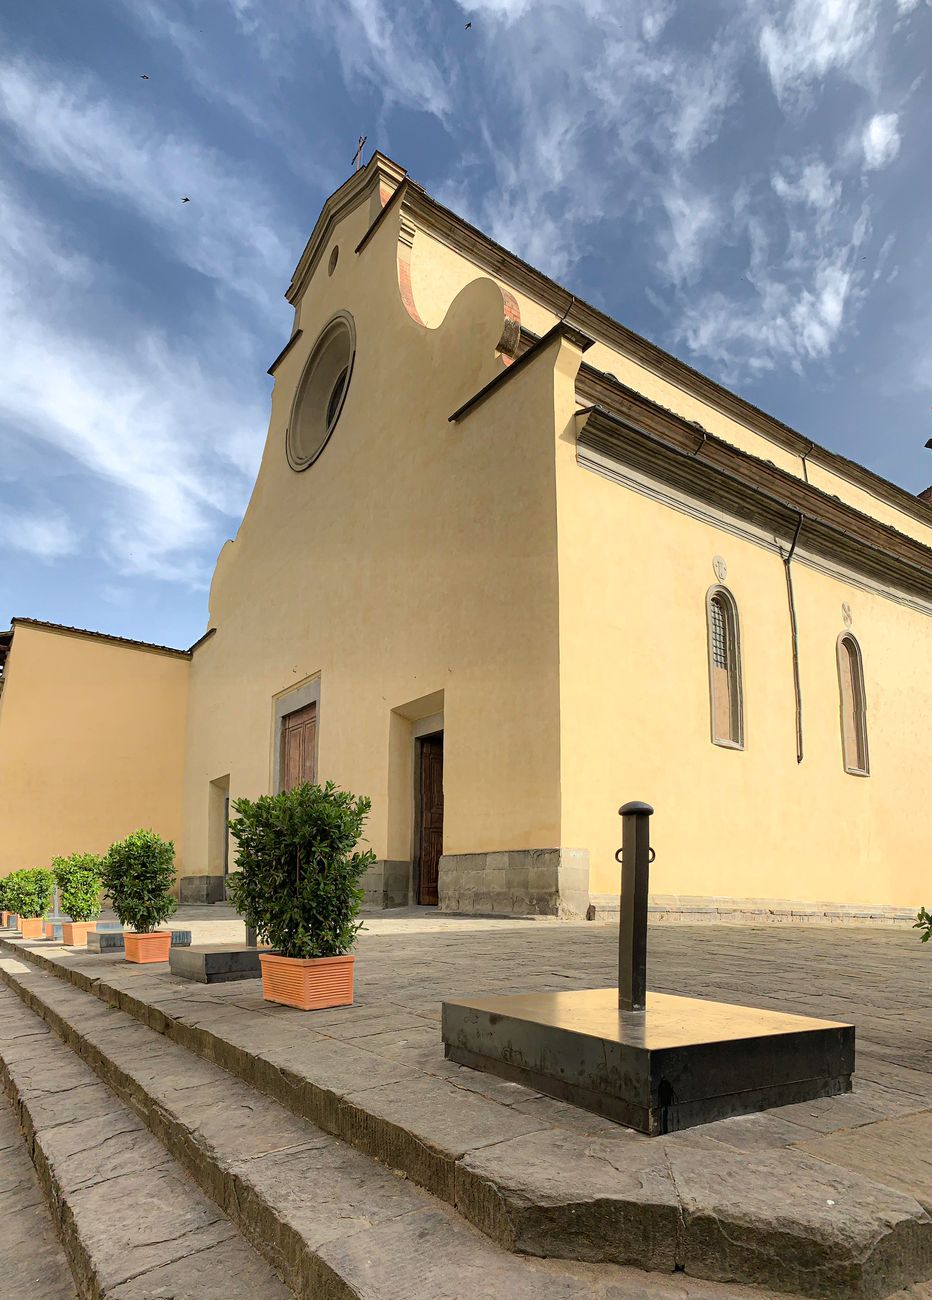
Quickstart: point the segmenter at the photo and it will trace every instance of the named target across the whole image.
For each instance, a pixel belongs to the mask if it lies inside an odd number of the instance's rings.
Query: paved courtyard
[[[874,1177],[881,1171],[890,1185],[909,1192],[932,1211],[932,1170],[927,1159],[932,1136],[932,950],[910,929],[771,925],[762,927],[658,924],[650,928],[648,959],[649,989],[855,1023],[857,1056],[853,1093],[705,1125],[678,1135],[678,1140],[750,1150],[803,1145],[809,1153]],[[501,1105],[583,1132],[618,1131],[609,1122],[544,1097],[521,1099],[522,1088],[444,1063],[438,1029],[442,999],[471,994],[500,994],[607,986],[617,983],[617,926],[552,921],[448,917],[431,909],[414,908],[367,915],[357,948],[356,1012],[325,1012],[297,1018],[303,1028],[415,1066],[431,1075],[446,1074]],[[241,938],[243,924],[228,908],[182,909],[175,922],[192,927],[196,943]],[[254,985],[212,986],[219,998],[256,1010],[268,1005],[245,993]]]
[[[874,1238],[877,1223],[901,1223],[903,1247],[893,1240],[882,1267],[892,1279],[905,1252],[913,1259],[902,1278],[924,1277],[916,1216],[932,1208],[932,951],[911,931],[867,927],[654,925],[649,934],[650,989],[854,1022],[858,1029],[854,1093],[731,1119],[652,1140],[520,1086],[445,1061],[439,1031],[441,1002],[445,997],[610,986],[616,979],[617,931],[615,926],[447,917],[425,908],[367,915],[357,950],[356,1005],[308,1014],[264,1002],[256,980],[206,986],[177,979],[165,967],[133,968],[114,955],[103,957],[50,944],[9,944],[0,964],[6,981],[114,1086],[145,1097],[145,1113],[172,1113],[187,1142],[256,1143],[257,1106],[275,1106],[260,1139],[274,1152],[287,1142],[296,1115],[454,1207],[505,1251],[651,1268],[651,1294],[666,1295],[659,1278],[682,1256],[687,1273],[817,1294],[863,1294],[846,1288],[844,1270]],[[172,923],[203,943],[242,942],[243,925],[227,907],[181,908]],[[199,1137],[204,1096],[246,1084],[250,1102],[211,1103],[223,1126]],[[669,1214],[679,1208],[685,1236],[673,1256]],[[632,1214],[650,1225],[649,1238],[625,1236]],[[129,1045],[135,1044],[134,1084],[123,1078]],[[932,1296],[932,1284],[913,1283],[910,1296]],[[205,1147],[198,1160],[220,1158]]]
[[[648,986],[653,990],[851,1022],[856,1026],[857,1059],[853,1093],[702,1127],[694,1132],[705,1140],[752,1147],[785,1145],[898,1116],[916,1116],[905,1150],[896,1154],[907,1166],[911,1192],[927,1206],[932,1205],[932,1169],[914,1150],[913,1137],[932,1138],[932,945],[922,945],[915,931],[882,927],[766,926],[655,924],[649,929]],[[425,907],[366,913],[357,948],[355,1009],[292,1015],[282,1039],[297,1029],[350,1042],[434,1073],[464,1073],[443,1062],[439,1031],[442,999],[472,994],[501,994],[607,986],[617,984],[617,926],[532,920],[455,917]],[[242,942],[243,923],[228,905],[180,908],[171,925],[191,929],[194,943]],[[281,1017],[281,1009],[262,1002],[257,983],[243,982],[225,985],[183,985],[186,996]],[[606,1122],[540,1097],[526,1105],[576,1127],[603,1126]],[[468,1071],[474,1089],[500,1101],[510,1084]],[[841,1137],[826,1151],[858,1146]],[[863,1159],[876,1172],[875,1154],[868,1150]],[[846,1158],[859,1168],[862,1160],[853,1150]]]

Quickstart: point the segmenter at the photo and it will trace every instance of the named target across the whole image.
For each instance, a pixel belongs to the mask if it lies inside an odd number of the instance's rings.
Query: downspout
[[[784,563],[790,619],[792,646],[793,680],[794,684],[797,751],[797,763],[801,763],[803,759],[802,703],[799,664],[798,626],[796,614],[791,564],[804,521],[804,514],[800,511],[796,528],[789,552],[784,557],[781,550],[781,557]]]
[[[809,456],[815,448],[815,443],[810,440],[808,448],[801,456],[801,464],[804,480],[807,484],[809,483],[807,462],[808,455]]]

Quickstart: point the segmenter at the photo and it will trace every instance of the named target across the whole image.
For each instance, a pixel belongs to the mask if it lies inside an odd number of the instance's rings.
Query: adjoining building
[[[228,800],[327,779],[373,798],[368,837],[379,859],[366,884],[369,901],[388,906],[417,901],[459,911],[609,916],[618,893],[619,804],[634,797],[654,804],[652,889],[659,907],[792,910],[807,902],[881,913],[928,903],[930,839],[925,793],[932,768],[932,505],[802,436],[582,302],[437,203],[393,162],[378,154],[327,200],[286,295],[296,311],[292,335],[274,363],[269,433],[254,491],[236,538],[221,550],[211,588],[208,631],[190,652],[168,652],[14,620],[0,705],[0,870],[46,861],[52,853],[102,847],[132,824],[151,824],[176,838],[185,899],[219,899],[229,859]]]

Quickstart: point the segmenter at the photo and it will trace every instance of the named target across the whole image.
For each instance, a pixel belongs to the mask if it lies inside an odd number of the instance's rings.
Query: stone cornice
[[[577,437],[580,447],[587,447],[698,500],[703,501],[789,542],[802,518],[800,540],[808,550],[891,587],[932,600],[932,549],[863,513],[809,483],[698,428],[634,393],[611,412],[597,405],[577,413]]]
[[[13,617],[10,632],[4,634],[12,641],[16,628],[21,625],[61,635],[118,644],[128,648],[182,658],[190,658],[191,651],[104,633],[27,617]]]
[[[377,151],[363,169],[352,174],[326,201],[296,268],[285,296],[290,303],[294,304],[314,270],[329,240],[332,230],[345,213],[369,195],[373,188],[383,184],[394,190],[400,185],[406,174],[402,168]]]
[[[448,422],[455,423],[483,401],[529,363],[557,338],[566,339],[584,352],[592,345],[592,341],[579,330],[560,321],[530,347],[525,349],[514,363],[496,376],[479,390],[448,417]]]
[[[422,228],[465,255],[490,274],[497,275],[563,319],[570,321],[598,342],[606,344],[777,445],[831,471],[932,528],[932,505],[870,470],[822,446],[750,403],[577,297],[440,204],[409,178],[403,204]]]
[[[356,251],[360,252],[389,208],[401,203],[403,221],[412,222],[474,262],[479,269],[506,282],[592,338],[612,348],[781,448],[833,473],[932,529],[932,502],[916,496],[865,467],[818,444],[577,297],[438,202],[408,176],[404,168],[377,152],[364,169],[350,177],[326,202],[285,297],[294,302],[328,238],[333,224],[377,179],[395,192],[368,230]],[[611,385],[615,378],[584,365],[581,370],[581,383],[600,378]],[[530,346],[538,337],[522,329],[522,346]]]

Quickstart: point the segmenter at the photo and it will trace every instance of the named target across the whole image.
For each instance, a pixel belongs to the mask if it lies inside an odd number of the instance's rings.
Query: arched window
[[[856,639],[850,633],[843,633],[838,637],[837,652],[840,694],[840,706],[842,747],[845,770],[851,774],[865,775],[869,774],[869,763],[866,716],[866,701],[861,651]]]
[[[714,743],[736,748],[744,748],[744,737],[739,628],[736,604],[730,592],[722,587],[713,587],[707,597],[708,641],[711,712],[711,738]]]

